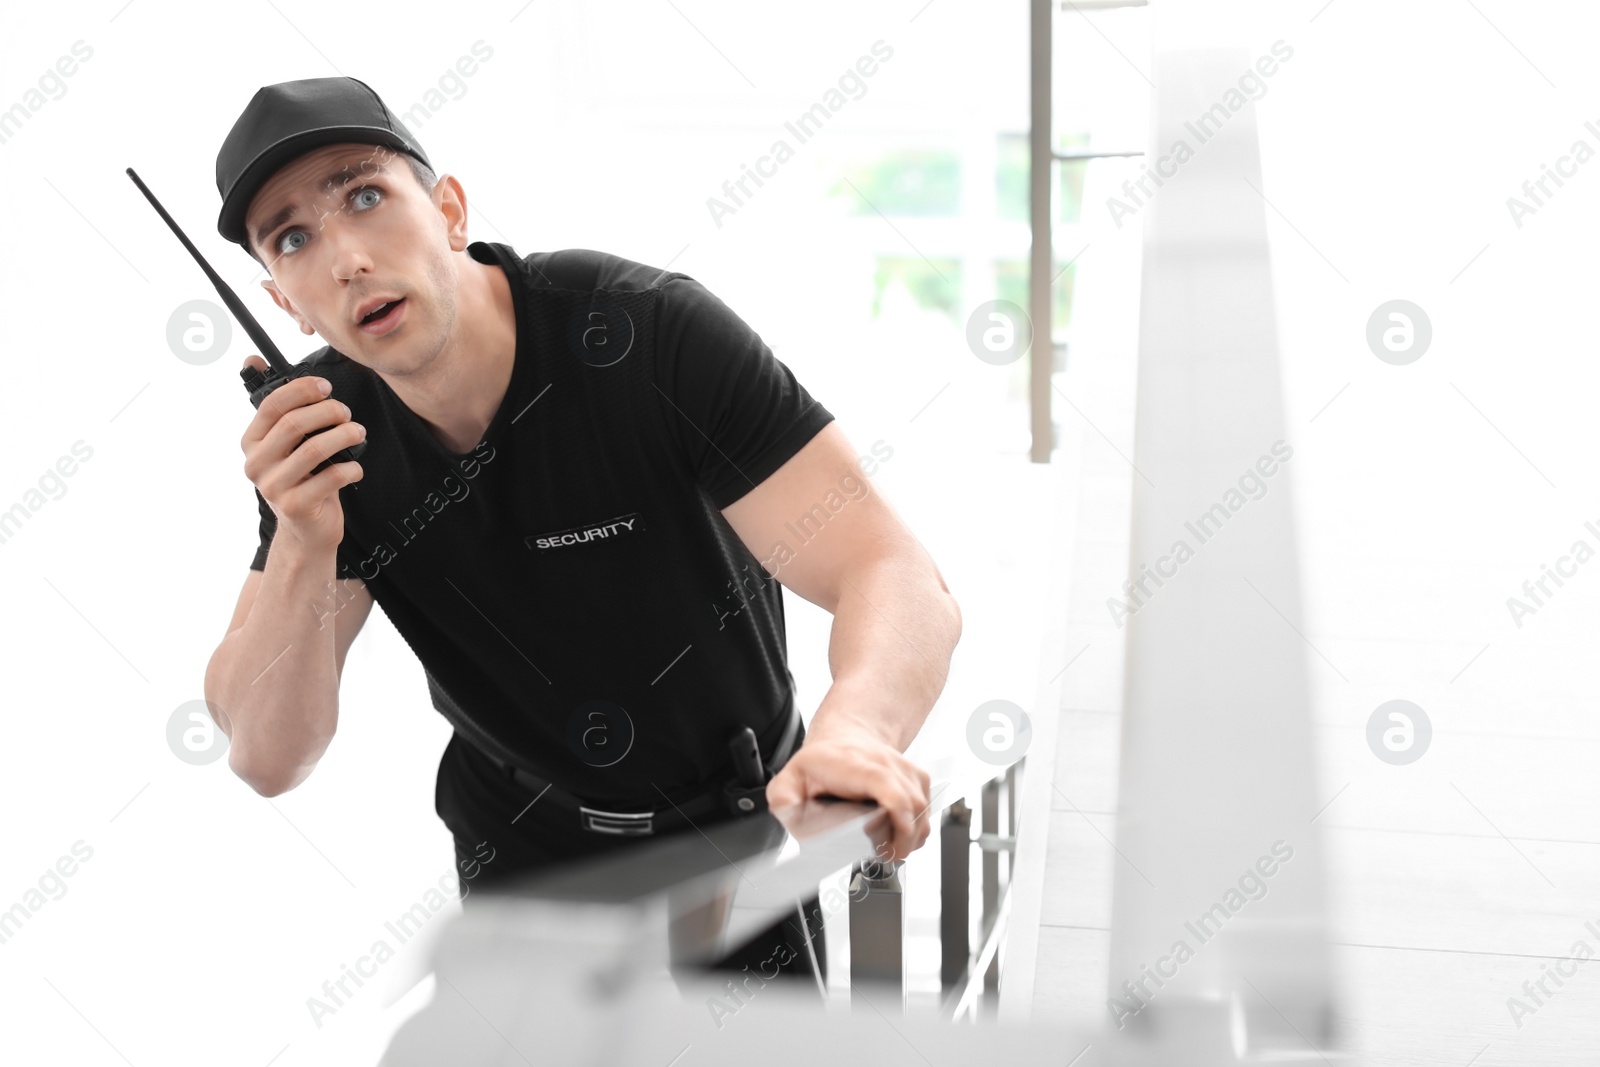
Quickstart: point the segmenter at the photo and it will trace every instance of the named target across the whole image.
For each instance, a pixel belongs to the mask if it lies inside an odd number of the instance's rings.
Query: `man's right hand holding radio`
[[[279,520],[275,537],[290,535],[306,549],[335,548],[343,538],[344,518],[337,490],[362,478],[363,471],[359,461],[334,463],[312,476],[311,471],[331,454],[365,440],[365,427],[352,421],[349,407],[327,395],[331,387],[325,378],[307,374],[278,387],[262,400],[240,443],[246,457],[244,472],[270,506]],[[245,362],[263,371],[267,365],[260,355],[251,355]]]

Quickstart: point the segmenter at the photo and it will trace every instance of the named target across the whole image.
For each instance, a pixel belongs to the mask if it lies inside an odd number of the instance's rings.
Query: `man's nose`
[[[371,273],[373,262],[367,250],[367,240],[359,231],[359,227],[348,225],[337,219],[333,219],[325,226],[323,237],[331,251],[331,268],[335,277],[341,281],[347,281],[361,272]]]

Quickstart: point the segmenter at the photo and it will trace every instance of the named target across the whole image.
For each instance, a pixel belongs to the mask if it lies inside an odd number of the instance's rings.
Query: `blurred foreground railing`
[[[1170,1044],[1111,1029],[992,1019],[1000,957],[1009,936],[1034,937],[1038,931],[1008,931],[1013,882],[1010,860],[1022,814],[1017,810],[1022,763],[998,772],[933,780],[938,834],[904,863],[875,862],[889,836],[888,813],[863,803],[816,801],[653,840],[494,891],[480,890],[442,930],[432,950],[433,998],[397,1030],[379,1067],[467,1067],[506,1064],[685,1067],[719,1064],[835,1064],[869,1058],[875,1067],[999,1064],[1085,1067],[1260,1062],[1216,1046],[1189,1049],[1176,1061]],[[832,980],[844,962],[829,953],[830,984],[848,988],[848,999],[822,996],[806,982],[700,969],[790,915],[826,881],[849,870],[849,907],[822,892],[823,908],[849,919],[848,981]],[[932,900],[938,953],[924,953],[923,906]],[[916,892],[924,855],[938,866],[937,892]],[[933,996],[919,997],[916,980],[932,956]]]
[[[848,960],[828,957],[829,987],[848,989],[849,1009],[903,1019],[906,1014],[972,1020],[995,1014],[1018,814],[1020,762],[1003,769],[962,770],[951,760],[928,766],[933,781],[928,815],[938,833],[907,861],[881,861],[891,832],[887,813],[870,804],[817,800],[635,845],[492,891],[481,889],[441,934],[434,953],[435,999],[398,1034],[385,1064],[408,1063],[414,1047],[506,1034],[536,1017],[562,1031],[563,1062],[587,1062],[605,1050],[607,1011],[672,978],[680,988],[697,981],[703,966],[737,949],[778,921],[796,917],[799,902],[818,896],[830,923],[848,915]],[[907,963],[908,946],[929,947],[918,927],[931,926],[938,940],[936,974]],[[815,1011],[844,1009],[825,989],[806,991]],[[917,874],[937,866],[937,893],[916,892]],[[818,889],[848,871],[848,910],[838,891]],[[720,978],[767,986],[758,978],[723,971]],[[549,1053],[552,1036],[547,1030],[534,1047]],[[559,1024],[585,1021],[581,1035]]]

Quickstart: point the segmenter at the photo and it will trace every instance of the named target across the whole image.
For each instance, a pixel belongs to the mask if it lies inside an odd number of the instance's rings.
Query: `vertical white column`
[[[1267,51],[1224,45],[1194,46],[1203,24],[1214,34],[1219,4],[1157,2],[1153,9],[1153,119],[1145,162],[1161,179],[1134,183],[1121,197],[1145,226],[1130,574],[1124,595],[1127,650],[1108,1011],[1119,1028],[1181,1042],[1197,1056],[1325,1052],[1333,1039],[1322,858],[1312,818],[1317,808],[1304,631],[1293,504],[1297,442],[1285,424],[1263,192],[1254,109],[1239,81]]]

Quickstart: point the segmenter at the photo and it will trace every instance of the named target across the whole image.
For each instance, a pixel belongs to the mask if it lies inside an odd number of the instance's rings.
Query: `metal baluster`
[[[855,1003],[864,998],[881,1011],[885,1006],[872,987],[894,998],[895,1009],[903,1015],[905,1008],[903,887],[900,872],[902,861],[882,861],[874,859],[857,863],[850,882],[850,923],[852,1006],[871,1010]],[[871,983],[867,990],[856,989],[863,983]]]
[[[941,822],[940,850],[941,856],[941,896],[940,919],[941,960],[941,987],[945,995],[965,979],[971,953],[970,926],[971,811],[964,798],[951,803]]]
[[[999,854],[992,845],[983,849],[982,860],[982,898],[983,914],[982,929],[986,932],[990,929],[999,906]],[[990,779],[983,784],[981,792],[981,830],[987,842],[999,841],[999,783],[997,779]]]
[[[997,920],[1000,904],[999,864],[1001,848],[1005,847],[1001,840],[999,831],[1000,809],[1000,779],[993,777],[983,784],[981,792],[982,832],[987,845],[982,850],[982,881],[983,907],[982,930],[987,941]],[[998,953],[995,953],[985,974],[983,992],[978,1003],[974,1004],[974,1020],[992,1017],[998,1010],[998,980],[999,968]]]

